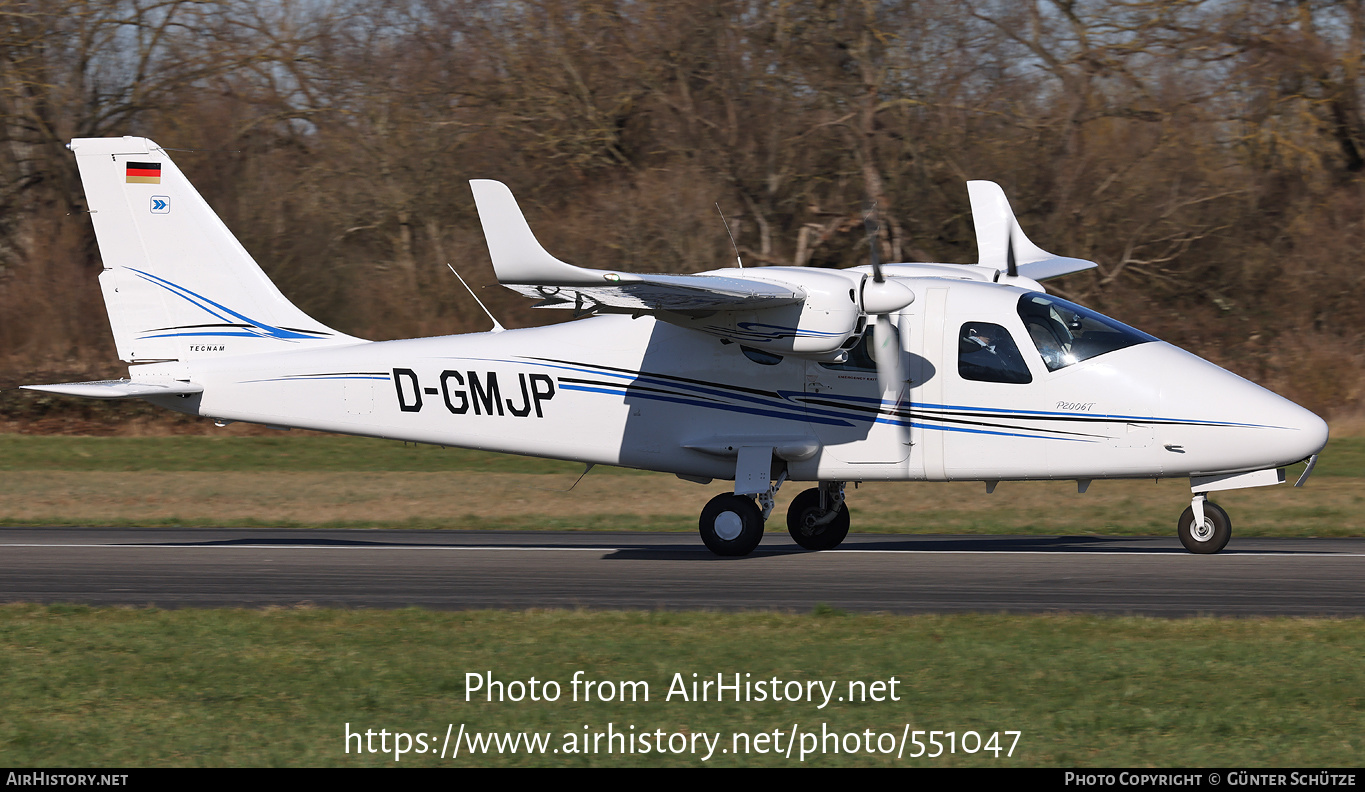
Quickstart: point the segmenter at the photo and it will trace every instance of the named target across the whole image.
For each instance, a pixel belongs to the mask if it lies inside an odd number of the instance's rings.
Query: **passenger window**
[[[1032,376],[1010,334],[1000,325],[981,322],[969,322],[962,325],[959,337],[959,355],[958,370],[961,377],[967,380],[1019,384],[1026,384],[1032,382]]]

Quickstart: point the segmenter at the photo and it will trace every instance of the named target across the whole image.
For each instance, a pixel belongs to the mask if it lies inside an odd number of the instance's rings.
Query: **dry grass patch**
[[[563,474],[369,472],[143,472],[37,471],[4,473],[6,485],[0,492],[0,523],[12,525],[193,525],[310,527],[395,527],[659,530],[695,530],[696,516],[707,499],[730,488],[726,481],[700,486],[661,474],[588,476],[567,492],[576,476]],[[1071,482],[1004,483],[989,497],[979,483],[869,483],[848,491],[856,531],[902,533],[1013,533],[1103,535],[1168,535],[1188,500],[1188,486],[1173,480],[1155,484],[1150,481],[1099,481],[1081,496]],[[1356,479],[1322,477],[1303,490],[1285,486],[1220,493],[1216,498],[1232,515],[1238,536],[1347,536],[1365,534],[1365,495]],[[805,485],[791,484],[782,489],[771,529],[780,531],[787,504]]]

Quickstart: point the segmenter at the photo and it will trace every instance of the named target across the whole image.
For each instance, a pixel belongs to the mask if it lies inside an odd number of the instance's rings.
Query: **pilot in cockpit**
[[[984,350],[996,353],[992,329],[993,325],[977,325],[969,324],[964,326],[964,330],[959,347],[959,351],[965,354]]]
[[[966,379],[979,381],[1009,383],[1029,383],[1032,377],[1008,331],[1000,325],[983,322],[968,322],[963,325],[959,338],[959,355],[958,366],[959,374]]]

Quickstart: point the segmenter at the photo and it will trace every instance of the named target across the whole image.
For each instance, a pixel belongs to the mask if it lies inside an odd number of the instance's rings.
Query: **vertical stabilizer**
[[[120,358],[130,363],[228,356],[362,341],[327,328],[296,308],[279,291],[161,148],[146,138],[74,139],[68,146],[76,155],[104,267],[99,278]]]

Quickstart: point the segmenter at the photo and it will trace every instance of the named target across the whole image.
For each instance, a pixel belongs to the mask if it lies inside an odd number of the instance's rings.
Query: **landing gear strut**
[[[788,511],[787,520],[789,535],[802,547],[809,550],[830,550],[838,546],[847,535],[850,525],[850,515],[844,499],[845,482],[823,482],[820,487],[805,490],[794,499]]]
[[[1181,515],[1178,525],[1178,534],[1182,544],[1189,552],[1199,554],[1216,554],[1225,547],[1231,536],[1231,520],[1227,513],[1215,503],[1206,500],[1206,496],[1201,493],[1195,495],[1189,508]]]

